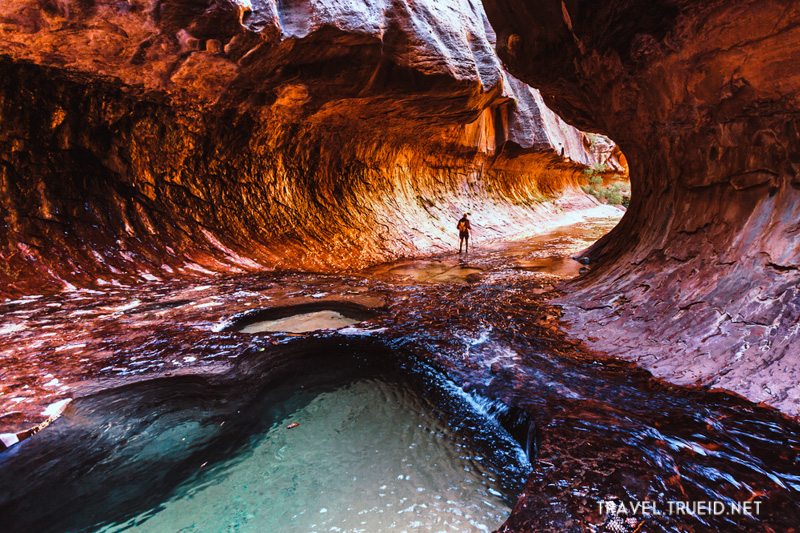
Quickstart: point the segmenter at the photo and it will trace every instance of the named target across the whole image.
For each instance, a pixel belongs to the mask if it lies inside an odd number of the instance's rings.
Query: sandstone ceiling
[[[789,1],[756,0],[737,2],[673,0],[664,2],[551,0],[533,3],[511,0],[485,0],[486,11],[498,34],[498,51],[511,73],[541,89],[547,103],[575,125],[610,135],[621,146],[631,166],[632,204],[622,223],[588,253],[604,265],[582,283],[582,289],[564,300],[574,332],[613,353],[636,360],[655,373],[685,384],[700,384],[732,390],[754,400],[774,405],[795,416],[800,412],[800,351],[798,347],[800,227],[800,4]]]
[[[553,217],[564,200],[592,202],[576,188],[587,167],[601,162],[625,171],[622,153],[613,144],[593,143],[576,127],[616,140],[630,165],[633,200],[620,225],[585,253],[594,266],[560,297],[572,347],[579,339],[598,351],[629,359],[670,382],[729,390],[795,417],[800,413],[800,272],[800,3],[790,0],[538,0],[23,0],[0,2],[0,299],[66,291],[78,301],[95,299],[92,289],[127,284],[150,289],[144,282],[274,270],[332,273],[451,248],[454,220],[467,208],[487,240]],[[691,406],[700,397],[697,416],[657,400],[662,391],[605,404],[606,394],[572,395],[575,379],[626,392],[634,381],[659,390],[662,386],[599,357],[584,377],[568,366],[553,366],[561,381],[544,372],[513,373],[498,363],[487,365],[493,380],[525,391],[524,406],[549,422],[543,460],[501,531],[576,530],[592,485],[596,495],[633,494],[649,482],[662,496],[692,498],[694,479],[684,464],[661,460],[670,424],[689,428],[729,424],[728,429],[775,426],[747,436],[757,459],[779,448],[782,466],[797,458],[776,413],[721,396],[722,411],[703,402],[713,395],[669,389]],[[425,288],[435,310],[402,303],[401,335],[423,324],[449,343],[452,322],[430,325],[462,300],[481,299],[475,316],[494,315],[495,330],[519,337],[531,351],[555,331],[552,315],[532,311],[519,278],[511,289],[490,287],[508,300],[481,298],[481,291]],[[188,361],[203,353],[223,357],[219,337],[204,345],[208,330],[186,327],[186,314],[121,335],[112,320],[97,335],[123,339],[99,358],[171,346]],[[724,478],[738,499],[760,498],[782,485],[767,514],[780,525],[793,520],[791,474],[779,479],[767,467],[754,478]],[[38,373],[70,352],[40,350],[40,338],[69,336],[71,329],[51,323],[46,303],[23,351],[8,342],[9,359]],[[688,437],[680,453],[700,457],[698,470],[715,484],[724,476],[704,463],[707,450],[740,467],[723,443]],[[231,290],[237,278],[223,278],[218,286],[199,284],[208,301],[187,311],[191,320],[203,321],[214,291]],[[653,460],[642,440],[625,439],[631,412],[646,420]],[[124,291],[108,291],[96,314],[127,308]],[[306,288],[303,273],[285,287],[285,298]],[[60,311],[78,317],[85,309],[73,302]],[[280,345],[275,353],[295,358],[294,347]],[[260,349],[252,358],[271,365]],[[597,432],[599,419],[614,431]]]
[[[564,123],[543,102],[578,127],[608,135],[620,144],[631,166],[632,206],[619,227],[588,253],[599,265],[563,303],[574,334],[605,351],[635,359],[658,375],[683,383],[725,388],[797,415],[800,403],[797,347],[800,157],[798,114],[800,5],[768,0],[729,2],[615,0],[601,3],[586,0],[409,2],[305,1],[23,1],[0,5],[0,179],[4,294],[136,280],[279,268],[335,271],[445,247],[451,219],[467,207],[485,214],[484,225],[493,236],[548,214],[537,202],[574,188],[584,167],[614,154],[588,152],[580,132]]]
[[[488,238],[549,215],[541,201],[572,189],[585,166],[621,156],[618,149],[588,150],[583,136],[545,107],[539,93],[505,73],[494,50],[494,34],[479,2],[381,2],[85,1],[42,1],[4,2],[0,8],[0,69],[5,82],[0,93],[0,183],[4,224],[4,292],[24,292],[43,283],[54,288],[190,275],[283,268],[322,270],[350,268],[448,246],[452,223],[465,208],[479,212]]]

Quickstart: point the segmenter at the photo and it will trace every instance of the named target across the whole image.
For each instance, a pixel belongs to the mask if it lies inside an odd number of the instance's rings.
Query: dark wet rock
[[[234,317],[246,317],[261,310],[275,314],[275,310],[324,309],[330,306],[364,311],[367,318],[386,316],[384,309],[395,299],[408,300],[407,292],[397,293],[397,288],[430,284],[435,287],[455,283],[466,289],[464,274],[481,273],[487,276],[469,286],[479,291],[483,283],[518,274],[504,254],[509,253],[515,261],[532,262],[546,249],[548,254],[560,250],[566,257],[587,245],[586,238],[597,238],[616,222],[612,220],[596,221],[558,230],[555,244],[553,235],[544,235],[508,244],[505,252],[483,246],[474,253],[466,270],[449,254],[420,261],[383,265],[351,277],[311,274],[282,274],[237,277],[198,284],[177,281],[107,287],[100,291],[76,290],[57,294],[0,302],[0,312],[6,319],[0,331],[0,360],[5,376],[0,388],[0,413],[22,412],[20,424],[5,424],[0,418],[0,433],[17,433],[31,429],[49,418],[42,413],[52,404],[76,394],[91,382],[94,391],[149,377],[227,372],[242,347],[252,343],[259,349],[289,341],[294,337],[281,334],[242,335],[225,329]],[[532,292],[543,294],[564,277],[539,271],[524,274],[534,286],[544,286]],[[376,325],[369,323],[350,333],[371,335]],[[455,275],[440,278],[440,273],[450,271]],[[52,328],[58,328],[59,336],[50,335]],[[551,316],[545,328],[554,327]],[[297,335],[302,336],[324,334],[320,332]],[[172,340],[183,339],[178,346]],[[460,313],[457,308],[446,312]]]
[[[800,94],[800,72],[795,66],[800,53],[800,4],[755,0],[735,2],[617,0],[606,2],[548,0],[532,4],[517,0],[485,0],[484,5],[497,33],[498,51],[512,74],[540,89],[549,105],[576,126],[608,135],[620,145],[630,166],[632,193],[630,206],[620,225],[588,251],[588,257],[602,264],[575,285],[577,291],[562,300],[574,334],[590,341],[592,346],[638,362],[658,375],[682,384],[700,383],[733,391],[796,416],[800,413],[798,340],[800,236],[796,222],[800,218],[798,98]]]
[[[473,284],[481,281],[481,275],[477,273],[473,273],[466,276],[465,275],[465,280],[469,283]]]
[[[795,474],[800,445],[797,424],[774,411],[729,395],[666,385],[632,364],[595,354],[567,335],[559,308],[546,302],[553,294],[534,294],[529,288],[555,282],[552,274],[514,271],[496,249],[473,253],[470,262],[485,269],[485,278],[479,284],[394,282],[357,275],[346,277],[317,274],[277,274],[228,276],[206,285],[176,281],[110,289],[95,293],[75,291],[0,304],[0,312],[27,326],[0,336],[5,375],[0,404],[38,413],[50,402],[37,365],[58,369],[77,407],[21,444],[43,452],[28,463],[0,467],[0,512],[20,523],[28,517],[64,517],[69,502],[118,478],[121,487],[135,470],[129,464],[118,470],[104,463],[85,474],[99,476],[76,492],[71,485],[47,486],[48,477],[31,477],[30,473],[67,466],[47,458],[74,450],[66,430],[84,427],[79,407],[106,408],[112,421],[100,435],[101,443],[130,427],[117,423],[127,411],[155,412],[175,402],[207,416],[222,413],[224,417],[206,427],[211,435],[238,410],[238,405],[285,376],[330,364],[329,356],[340,350],[371,353],[379,362],[392,358],[423,363],[450,380],[446,393],[431,400],[442,401],[455,397],[483,407],[535,458],[534,470],[504,530],[560,532],[594,527],[600,532],[607,517],[597,514],[597,501],[614,496],[640,500],[649,495],[666,505],[666,500],[761,499],[766,512],[758,517],[713,518],[705,524],[690,516],[667,516],[647,521],[640,531],[717,531],[790,530],[800,517]],[[305,303],[319,303],[313,294],[340,294],[386,301],[387,308],[358,331],[321,331],[296,336],[279,334],[251,335],[219,330],[231,316],[251,310],[289,305],[301,295]],[[585,224],[553,237],[568,258],[585,244]],[[155,472],[167,491],[183,466],[170,462]],[[41,510],[44,497],[26,498],[25,494],[54,494],[65,491],[52,508]],[[51,326],[70,333],[70,344],[46,334]],[[82,473],[95,463],[96,455],[85,455],[77,461]],[[150,490],[136,505],[156,504],[156,493]],[[517,242],[507,252],[519,259],[528,259]],[[208,459],[199,457],[184,464],[191,472]],[[541,253],[542,241],[530,240],[529,254]],[[159,308],[154,303],[189,300],[189,304]],[[26,390],[33,394],[31,402],[11,401]],[[119,395],[115,403],[105,402],[107,392]],[[574,235],[571,246],[564,245],[564,234]],[[148,305],[149,312],[131,313],[134,308]]]

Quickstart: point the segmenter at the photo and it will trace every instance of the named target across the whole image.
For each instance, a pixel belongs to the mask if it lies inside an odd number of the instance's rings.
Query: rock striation
[[[465,209],[475,211],[476,238],[487,239],[509,234],[552,214],[560,205],[549,201],[564,194],[586,204],[575,186],[583,168],[610,158],[622,170],[611,144],[599,152],[587,149],[582,135],[547,108],[539,93],[504,71],[495,52],[495,37],[480,3],[464,0],[456,2],[266,1],[24,1],[0,5],[0,205],[4,231],[0,240],[2,294],[9,296],[33,291],[276,268],[324,271],[344,269],[450,247],[454,222]]]
[[[485,0],[488,16],[498,33],[498,51],[510,72],[541,90],[548,105],[578,127],[607,134],[620,145],[631,167],[632,197],[630,208],[618,227],[586,253],[588,258],[603,265],[580,282],[578,291],[561,300],[574,333],[596,347],[639,362],[655,374],[681,384],[698,384],[731,390],[757,402],[772,405],[793,416],[800,414],[800,351],[798,347],[800,230],[800,85],[800,5],[791,1],[751,0],[739,2],[671,0],[665,2],[549,0],[532,4],[514,0]]]

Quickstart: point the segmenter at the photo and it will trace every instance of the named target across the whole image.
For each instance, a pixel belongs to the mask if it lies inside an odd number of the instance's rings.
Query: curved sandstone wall
[[[762,0],[736,2],[677,0],[663,2],[631,1],[547,0],[534,5],[516,0],[485,0],[487,12],[498,33],[498,51],[512,73],[542,90],[549,105],[576,126],[607,134],[619,144],[630,163],[633,199],[621,224],[587,253],[602,266],[581,282],[580,290],[561,301],[574,332],[594,346],[636,360],[658,375],[683,384],[699,383],[732,390],[756,401],[763,401],[797,417],[800,412],[800,350],[798,346],[800,230],[800,68],[800,3]]]
[[[247,2],[243,1],[17,2],[0,5],[0,193],[3,226],[0,294],[12,295],[44,289],[268,269],[338,270],[452,247],[454,221],[464,210],[473,210],[478,240],[504,236],[549,217],[563,204],[592,205],[576,189],[577,178],[585,167],[614,155],[612,146],[598,154],[587,149],[582,135],[545,107],[539,93],[504,72],[494,50],[494,34],[480,5],[465,0],[451,3],[339,2]]]

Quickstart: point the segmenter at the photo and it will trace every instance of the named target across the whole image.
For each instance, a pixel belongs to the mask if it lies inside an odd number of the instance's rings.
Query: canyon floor
[[[724,393],[669,385],[631,364],[586,349],[560,321],[561,309],[547,302],[562,293],[560,282],[581,274],[582,264],[570,258],[615,226],[622,212],[607,206],[564,216],[562,226],[512,240],[483,241],[476,232],[467,255],[450,252],[386,264],[350,274],[275,273],[217,277],[203,282],[173,281],[95,290],[77,289],[53,295],[36,295],[0,303],[5,320],[0,336],[2,375],[0,432],[6,445],[33,435],[12,450],[56,438],[60,427],[76,416],[68,401],[163,378],[178,378],[234,376],[254,360],[272,362],[314,343],[376,343],[430,364],[464,391],[499,401],[525,415],[537,429],[535,443],[526,442],[533,469],[509,518],[498,531],[792,531],[800,521],[800,479],[797,475],[800,442],[797,423],[777,412]],[[299,305],[311,309],[352,305],[369,311],[371,318],[354,326],[303,333],[243,333],[230,326],[260,309],[278,309]],[[758,515],[634,515],[626,522],[600,512],[598,501],[660,501],[707,501],[761,501]],[[47,467],[31,476],[29,487],[19,490],[4,482],[3,504],[13,511],[19,500],[46,486]],[[44,520],[58,510],[37,512]],[[14,467],[0,470],[13,477]]]

